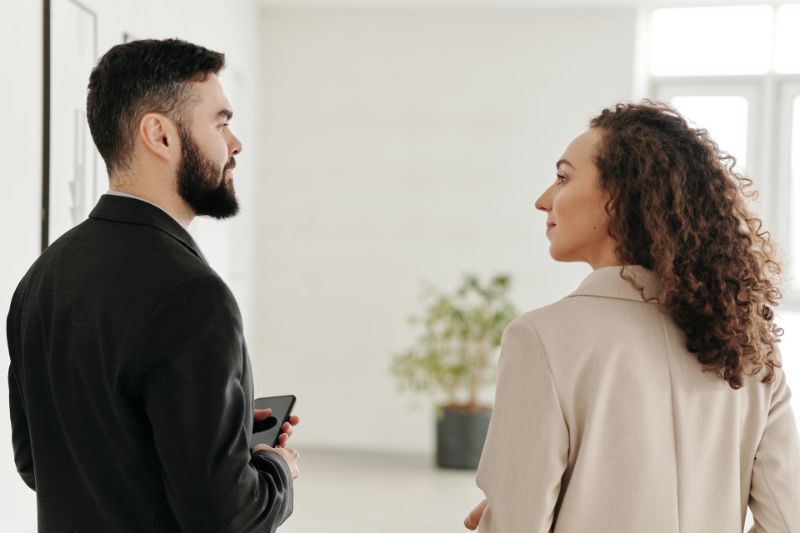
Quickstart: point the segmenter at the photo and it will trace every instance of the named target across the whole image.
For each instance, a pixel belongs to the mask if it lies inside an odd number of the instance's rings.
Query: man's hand
[[[286,462],[290,469],[293,479],[297,479],[299,475],[299,469],[298,462],[300,453],[290,448],[280,447],[273,448],[263,444],[258,444],[253,448],[252,453],[259,451],[272,451],[280,455]]]
[[[252,453],[263,450],[276,452],[283,457],[290,469],[293,479],[297,478],[299,474],[299,469],[298,462],[300,453],[293,449],[285,447],[286,442],[293,433],[293,427],[299,424],[299,417],[295,416],[290,416],[289,420],[281,426],[281,433],[278,438],[278,443],[275,448],[262,444],[258,444],[252,449]],[[268,408],[266,409],[255,409],[253,416],[255,422],[264,421],[272,415],[272,409]]]
[[[285,447],[286,442],[293,433],[293,427],[299,424],[299,417],[295,416],[290,416],[289,421],[284,423],[281,428],[281,433],[278,438],[278,443],[276,447],[279,448]],[[268,408],[266,409],[255,409],[253,417],[255,421],[264,421],[272,415],[272,409]]]
[[[464,522],[465,527],[470,530],[475,530],[478,526],[482,516],[489,501],[485,499],[477,505],[468,515],[465,519]]]

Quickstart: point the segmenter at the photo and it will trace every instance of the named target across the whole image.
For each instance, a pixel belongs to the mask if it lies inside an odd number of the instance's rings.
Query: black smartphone
[[[285,395],[283,396],[277,396],[258,398],[254,400],[254,409],[264,409],[268,408],[272,409],[272,415],[263,421],[254,421],[253,426],[253,433],[250,442],[251,449],[258,444],[265,444],[274,448],[278,443],[278,438],[281,432],[281,426],[289,420],[296,398],[294,395]]]

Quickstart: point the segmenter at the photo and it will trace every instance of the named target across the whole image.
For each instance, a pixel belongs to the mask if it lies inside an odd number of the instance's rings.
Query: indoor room
[[[447,463],[440,433],[447,406],[467,404],[488,416],[494,402],[500,334],[516,316],[563,299],[593,272],[586,262],[556,262],[549,253],[547,215],[536,201],[553,183],[565,149],[604,108],[648,98],[670,104],[735,159],[732,170],[750,178],[758,194],[746,201],[773,239],[782,272],[775,322],[783,331],[779,345],[787,386],[800,391],[800,175],[800,3],[787,1],[589,0],[84,0],[14,1],[0,6],[2,50],[6,50],[2,94],[9,120],[0,134],[7,201],[0,213],[4,254],[0,266],[0,304],[6,317],[16,286],[45,248],[87,217],[110,185],[107,170],[93,143],[86,117],[86,88],[92,68],[111,46],[140,39],[179,38],[225,53],[226,65],[218,76],[234,114],[229,126],[243,146],[236,158],[235,183],[240,213],[227,221],[198,216],[187,229],[211,267],[228,286],[238,304],[251,365],[254,397],[295,395],[293,413],[301,418],[288,444],[300,453],[292,514],[278,530],[284,533],[463,532],[465,516],[485,497],[475,480],[480,447],[466,463]],[[3,532],[37,532],[37,495],[21,481],[15,467],[7,394],[3,392],[0,431]],[[462,318],[462,309],[496,314],[481,336],[431,338]],[[430,359],[455,343],[475,356],[456,368]],[[576,337],[590,335],[578,319],[568,326]],[[791,406],[800,421],[800,404],[795,395]],[[8,340],[2,335],[0,353],[9,354]]]

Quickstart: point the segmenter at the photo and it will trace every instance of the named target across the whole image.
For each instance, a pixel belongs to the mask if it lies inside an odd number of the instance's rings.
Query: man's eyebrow
[[[216,114],[217,118],[224,118],[227,120],[231,120],[233,116],[233,112],[231,110],[227,109],[222,109]]]
[[[563,164],[565,164],[573,168],[574,169],[575,168],[568,160],[564,159],[560,159],[556,164],[556,169],[557,169]]]

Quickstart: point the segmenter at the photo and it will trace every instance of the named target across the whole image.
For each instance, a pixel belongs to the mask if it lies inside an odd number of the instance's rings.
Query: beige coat
[[[757,525],[750,531],[773,533],[800,533],[800,443],[784,373],[779,370],[772,385],[751,377],[738,391],[713,374],[703,373],[696,357],[686,350],[683,334],[655,304],[644,302],[638,290],[620,277],[620,266],[595,270],[574,293],[554,304],[522,315],[507,328],[503,340],[494,411],[476,480],[490,502],[479,526],[483,533],[741,533],[748,503]],[[658,288],[654,275],[641,267],[627,267],[651,295]]]

